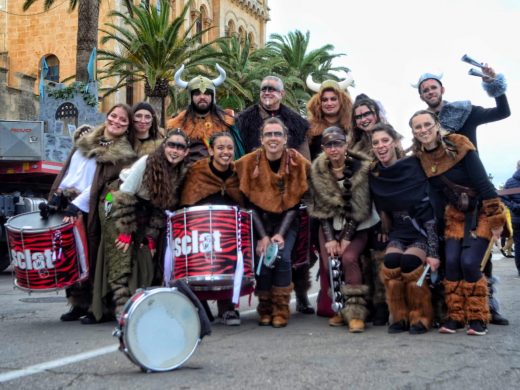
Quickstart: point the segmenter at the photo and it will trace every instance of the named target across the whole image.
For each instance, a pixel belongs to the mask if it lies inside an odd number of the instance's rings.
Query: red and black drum
[[[89,275],[88,259],[86,237],[81,218],[74,223],[64,223],[62,214],[51,214],[48,219],[42,219],[38,211],[18,215],[11,218],[5,223],[9,253],[14,269],[14,284],[21,289],[29,291],[45,291],[62,289],[87,279]]]
[[[291,253],[292,267],[297,268],[301,267],[310,263],[310,217],[307,211],[307,207],[305,205],[301,205],[299,209],[299,219],[298,234],[296,242]]]
[[[241,295],[249,294],[254,283],[253,262],[252,218],[250,212],[231,206],[210,205],[212,206],[198,206],[182,209],[170,214],[168,225],[169,248],[165,260],[165,279],[168,279],[168,272],[171,276],[169,280],[183,279],[200,298],[199,291],[232,291],[235,279],[241,277]]]

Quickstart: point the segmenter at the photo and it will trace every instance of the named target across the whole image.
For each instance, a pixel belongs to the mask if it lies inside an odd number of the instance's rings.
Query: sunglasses
[[[328,144],[323,145],[325,149],[339,148],[344,146],[345,144],[346,146],[346,142],[337,140],[336,141],[332,141],[327,143]]]
[[[186,144],[170,141],[168,141],[164,144],[169,148],[178,150],[183,151],[187,149],[187,145]]]
[[[264,86],[262,87],[261,88],[261,92],[279,92],[279,89],[276,88],[272,86]]]
[[[284,136],[284,133],[281,131],[272,131],[268,132],[264,132],[263,135],[264,138],[280,138]]]
[[[374,114],[372,111],[368,111],[361,114],[357,115],[354,116],[355,121],[356,120],[360,120]]]

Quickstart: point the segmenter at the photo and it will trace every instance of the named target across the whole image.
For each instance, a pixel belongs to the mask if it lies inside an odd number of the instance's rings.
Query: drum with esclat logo
[[[168,227],[168,244],[170,256],[165,256],[165,273],[171,272],[171,276],[165,275],[165,280],[183,279],[195,293],[202,291],[232,291],[236,277],[241,277],[241,296],[249,293],[254,283],[253,260],[252,218],[250,212],[231,206],[210,205],[212,206],[198,206],[182,209],[169,214]]]
[[[89,275],[88,253],[86,241],[86,236],[81,217],[74,223],[63,223],[63,214],[51,214],[48,219],[42,219],[39,212],[29,212],[12,217],[5,223],[9,253],[14,269],[14,285],[22,290],[43,292],[47,291],[63,289],[81,281],[88,279]]]

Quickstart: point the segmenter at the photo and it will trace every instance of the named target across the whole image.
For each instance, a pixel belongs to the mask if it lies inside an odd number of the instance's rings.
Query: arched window
[[[240,39],[241,44],[243,45],[244,41],[245,43],[246,34],[245,30],[241,25],[238,30],[238,35]]]
[[[250,32],[248,35],[248,37],[250,45],[250,49],[252,50],[256,49],[256,44],[253,32]]]
[[[58,83],[59,81],[59,61],[58,57],[52,54],[45,56],[45,60],[48,66],[48,70],[47,74],[44,79]]]
[[[227,37],[231,37],[236,33],[236,29],[235,24],[233,20],[229,20],[226,27],[226,35]]]
[[[72,125],[75,129],[78,125],[78,110],[75,105],[69,102],[64,102],[66,103],[61,104],[56,111],[55,116],[56,121],[63,122],[63,135],[67,135],[72,136],[72,135],[69,131],[69,125]]]

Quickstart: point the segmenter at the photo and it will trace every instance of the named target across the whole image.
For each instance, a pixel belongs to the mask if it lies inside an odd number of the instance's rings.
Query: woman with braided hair
[[[103,243],[104,251],[102,269],[103,273],[97,277],[95,282],[93,312],[96,319],[108,310],[114,310],[117,317],[121,313],[124,305],[137,288],[149,287],[155,275],[155,267],[152,261],[155,253],[158,234],[165,224],[164,210],[175,210],[179,202],[179,188],[182,183],[187,170],[184,161],[189,149],[188,138],[181,129],[170,130],[165,139],[152,154],[143,156],[128,169],[122,171],[120,175],[121,183],[118,190],[111,193],[111,209],[108,215],[115,225],[115,230],[105,231]]]
[[[413,148],[429,181],[437,215],[444,215],[445,259],[445,276],[444,285],[447,308],[447,317],[440,329],[441,333],[454,333],[468,323],[467,335],[485,335],[490,317],[488,301],[488,287],[486,279],[481,272],[481,261],[491,240],[499,240],[505,221],[504,207],[490,181],[473,144],[463,135],[445,132],[438,119],[432,112],[422,110],[414,113],[409,122],[414,137]]]
[[[257,275],[256,294],[259,300],[257,311],[260,316],[259,325],[266,326],[271,325],[276,328],[286,326],[290,315],[289,303],[293,286],[291,282],[291,253],[297,237],[298,213],[301,199],[308,189],[307,177],[310,166],[309,161],[294,149],[287,149],[288,130],[280,119],[274,117],[266,119],[261,130],[261,147],[236,161],[235,168],[239,178],[240,189],[244,196],[246,207],[251,208],[255,231],[257,263],[265,258],[268,247],[278,246],[280,256],[270,267],[263,262]]]
[[[367,243],[368,237],[368,229],[379,221],[379,217],[373,213],[368,182],[368,176],[371,160],[368,155],[361,153],[353,153],[348,150],[347,138],[344,131],[338,127],[328,127],[322,134],[322,152],[314,161],[311,169],[309,214],[320,220],[320,247],[322,266],[328,269],[327,258],[338,257],[342,264],[344,283],[341,288],[345,303],[344,309],[328,320],[330,326],[340,326],[346,323],[352,333],[364,332],[367,313],[366,298],[369,287],[363,284],[360,261],[360,257]]]

